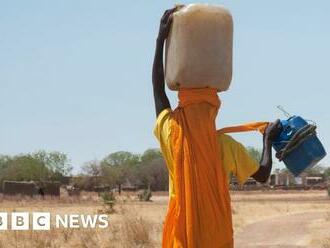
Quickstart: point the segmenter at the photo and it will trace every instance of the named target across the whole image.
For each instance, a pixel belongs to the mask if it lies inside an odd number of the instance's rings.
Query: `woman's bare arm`
[[[263,183],[267,182],[268,179],[270,175],[272,168],[272,141],[276,139],[277,135],[278,136],[282,129],[282,126],[279,119],[274,122],[269,124],[265,131],[264,135],[263,136],[263,147],[262,156],[260,162],[260,166],[258,170],[255,174],[252,175],[253,178],[259,182]]]
[[[156,115],[157,116],[165,109],[170,107],[170,103],[168,97],[166,96],[165,89],[164,68],[163,61],[164,45],[165,41],[168,36],[170,29],[172,20],[171,15],[177,9],[175,8],[166,10],[161,19],[160,25],[159,32],[156,43],[156,48],[154,58],[152,74],[152,78],[154,98],[155,103]]]

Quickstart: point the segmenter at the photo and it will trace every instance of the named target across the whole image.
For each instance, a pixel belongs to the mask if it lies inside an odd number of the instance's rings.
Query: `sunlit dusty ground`
[[[166,213],[167,205],[167,192],[157,192],[152,198],[152,202],[138,202],[134,195],[123,194],[115,206],[116,213],[109,215],[109,229],[53,229],[49,231],[0,231],[0,247],[100,247],[160,247],[161,242],[162,222]],[[243,230],[249,224],[276,217],[281,218],[297,213],[308,213],[321,211],[326,213],[325,218],[317,220],[312,219],[308,225],[311,235],[308,241],[311,247],[330,247],[330,202],[325,191],[298,191],[294,192],[232,192],[232,202],[234,229],[236,233]],[[65,196],[60,199],[33,200],[16,198],[6,199],[0,198],[0,212],[26,211],[30,212],[35,211],[51,212],[53,217],[56,214],[98,214],[104,211],[104,206],[96,194],[84,193],[80,198],[72,198]]]

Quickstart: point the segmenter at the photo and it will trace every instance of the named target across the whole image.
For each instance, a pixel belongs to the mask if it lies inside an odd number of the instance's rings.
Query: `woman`
[[[200,89],[180,89],[178,94],[179,98],[179,105],[173,112],[165,92],[165,86],[163,60],[164,43],[169,33],[174,9],[166,10],[161,20],[159,33],[157,38],[152,77],[155,104],[157,119],[154,132],[158,140],[169,171],[169,190],[170,198],[168,210],[164,225],[162,247],[207,248],[217,247],[222,248],[233,248],[233,238],[232,221],[229,188],[229,175],[234,174],[242,185],[251,176],[261,183],[266,182],[272,169],[272,152],[271,143],[281,130],[279,119],[273,123],[255,123],[244,125],[234,129],[216,130],[215,120],[220,106],[220,100],[215,89],[206,88]],[[251,157],[243,146],[228,135],[224,134],[224,131],[246,131],[248,130],[259,130],[263,132],[263,150],[261,160],[259,164]]]

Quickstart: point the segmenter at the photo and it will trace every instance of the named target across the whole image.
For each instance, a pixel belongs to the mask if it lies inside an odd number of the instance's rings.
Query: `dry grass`
[[[152,239],[152,224],[140,216],[131,214],[124,216],[123,227],[125,231],[124,235],[123,240],[126,241],[126,246],[129,247],[154,247],[155,245]]]
[[[4,247],[9,248],[13,247],[20,248],[28,248],[32,247],[41,248],[47,247],[52,248],[67,248],[71,247],[84,248],[98,247],[102,248],[119,247],[127,248],[134,247],[144,247],[146,248],[157,247],[160,241],[157,236],[161,231],[159,224],[154,219],[148,220],[148,216],[142,215],[141,212],[146,208],[153,208],[152,203],[146,204],[139,203],[137,198],[127,195],[120,196],[115,207],[117,211],[114,215],[109,215],[109,227],[105,229],[78,229],[52,228],[51,231],[0,231],[0,248]],[[51,212],[54,224],[54,215],[58,214],[62,215],[67,214],[97,214],[104,211],[104,206],[97,194],[84,193],[79,197],[70,197],[66,196],[59,198],[46,198],[43,200],[39,198],[19,197],[6,197],[0,196],[0,210],[6,212],[13,212],[26,211],[30,212],[37,211]]]
[[[0,233],[0,248],[18,247],[55,248],[68,248],[74,247],[89,248],[93,247],[108,248],[121,247],[125,248],[134,247],[156,247],[155,242],[151,236],[153,227],[149,222],[139,217],[134,217],[130,218],[128,214],[122,221],[116,221],[115,225],[113,224],[108,228],[104,230],[102,229],[53,229],[50,231],[7,231]]]
[[[49,231],[0,231],[0,248],[4,247],[9,248],[13,247],[22,248],[36,247],[67,248],[71,247],[84,248],[98,247],[102,248],[119,247],[127,248],[134,247],[161,247],[162,224],[165,216],[168,202],[166,194],[154,194],[151,202],[140,202],[133,194],[126,194],[118,198],[117,204],[115,205],[116,213],[109,216],[109,227],[105,229],[53,229]],[[232,194],[232,202],[234,226],[235,232],[248,224],[275,216],[283,216],[300,212],[317,211],[327,211],[324,220],[313,223],[310,228],[313,239],[311,244],[317,247],[330,248],[330,239],[328,232],[330,228],[330,203],[325,192],[282,192],[278,193],[242,192]],[[8,198],[0,197],[0,209],[7,212],[20,211],[43,211],[61,215],[73,213],[88,214],[98,214],[104,207],[101,200],[96,193],[82,193],[80,197],[74,197],[64,196],[60,198],[46,198],[46,200],[14,197]]]
[[[330,248],[330,238],[327,238],[321,242],[322,244],[322,248]]]
[[[330,238],[329,234],[330,226],[330,211],[324,213],[324,219],[312,222],[310,226],[310,231],[313,238],[311,242],[312,245],[323,248],[330,248]]]
[[[44,248],[48,247],[51,248],[64,247],[62,248],[71,247],[113,247],[111,246],[103,245],[100,241],[100,232],[92,230],[86,230],[60,229],[58,230],[53,230],[48,232],[26,231],[13,231],[7,232],[5,239],[0,239],[0,247],[29,247]],[[106,241],[104,239],[104,244]]]

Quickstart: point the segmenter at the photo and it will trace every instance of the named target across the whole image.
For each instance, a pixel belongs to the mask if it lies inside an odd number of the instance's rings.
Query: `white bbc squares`
[[[44,212],[35,212],[33,213],[32,224],[32,229],[35,230],[50,230],[50,213]]]
[[[8,214],[5,212],[0,212],[0,230],[7,230],[8,228]]]
[[[11,215],[11,229],[14,230],[29,230],[29,213],[27,212],[13,212]]]

